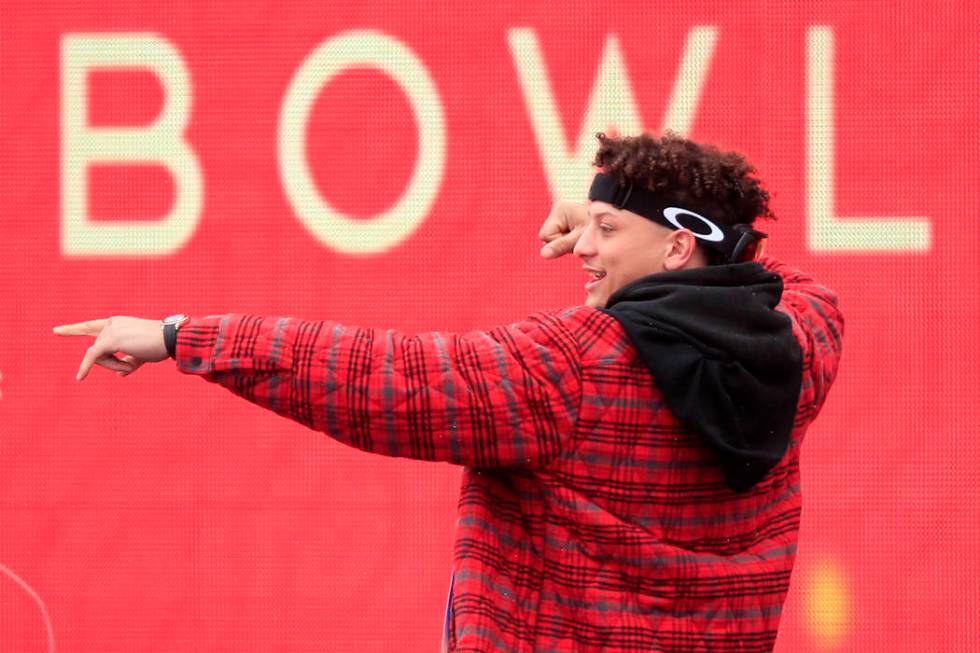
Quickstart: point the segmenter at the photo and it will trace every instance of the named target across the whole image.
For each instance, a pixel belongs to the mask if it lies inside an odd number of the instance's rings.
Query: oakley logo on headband
[[[701,208],[696,200],[692,200],[692,208],[681,208],[665,200],[656,193],[630,183],[621,184],[605,173],[597,173],[594,178],[589,193],[589,200],[608,202],[618,209],[625,209],[672,229],[684,229],[690,231],[704,246],[721,253],[726,263],[734,263],[756,260],[762,253],[766,234],[753,230],[749,224],[726,225],[715,222],[698,211],[709,212],[709,207]]]
[[[668,207],[663,209],[662,213],[665,219],[667,220],[678,229],[686,229],[692,232],[693,235],[700,239],[713,242],[722,242],[725,236],[720,227],[706,217],[686,209],[675,207]],[[708,233],[703,233],[698,230],[694,229],[689,225],[682,224],[678,218],[686,216],[689,216],[701,222],[709,228]]]

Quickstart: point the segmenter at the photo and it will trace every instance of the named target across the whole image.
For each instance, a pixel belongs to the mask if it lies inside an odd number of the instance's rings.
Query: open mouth
[[[591,290],[595,286],[606,276],[606,272],[590,269],[585,269],[589,274],[588,280],[585,285],[586,290]]]

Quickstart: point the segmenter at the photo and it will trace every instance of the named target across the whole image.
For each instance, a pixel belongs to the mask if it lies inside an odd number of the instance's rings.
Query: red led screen
[[[537,231],[554,199],[584,197],[597,130],[669,129],[746,154],[774,195],[768,253],[811,274],[839,293],[847,328],[838,380],[802,450],[804,509],[799,551],[777,651],[973,651],[979,649],[980,295],[978,205],[980,67],[977,2],[588,2],[405,3],[401,2],[39,3],[6,0],[0,17],[0,651],[418,651],[438,649],[448,585],[459,471],[448,465],[386,459],[358,452],[161,363],[122,379],[99,367],[81,384],[73,379],[87,343],[52,335],[51,326],[114,315],[160,318],[179,311],[199,316],[233,312],[325,319],[410,332],[479,330],[584,301],[581,262],[540,258]]]

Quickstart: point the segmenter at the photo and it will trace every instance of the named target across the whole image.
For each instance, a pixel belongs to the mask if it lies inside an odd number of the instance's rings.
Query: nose
[[[573,249],[573,253],[581,258],[593,256],[597,253],[595,247],[593,232],[593,226],[591,221],[586,227],[578,239]]]

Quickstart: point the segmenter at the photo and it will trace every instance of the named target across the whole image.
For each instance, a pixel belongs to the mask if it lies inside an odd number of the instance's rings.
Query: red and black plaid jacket
[[[531,316],[524,321],[483,332],[402,334],[320,321],[233,314],[192,319],[179,330],[176,353],[179,370],[219,384],[249,400],[350,445],[374,453],[465,465],[458,513],[449,648],[458,651],[771,651],[796,552],[801,503],[798,451],[806,429],[818,413],[836,373],[843,323],[833,294],[797,272],[770,260],[765,267],[782,275],[785,287],[779,309],[789,315],[803,354],[803,378],[795,424],[787,453],[763,480],[741,494],[731,491],[711,452],[667,410],[656,383],[614,317],[585,306]]]

